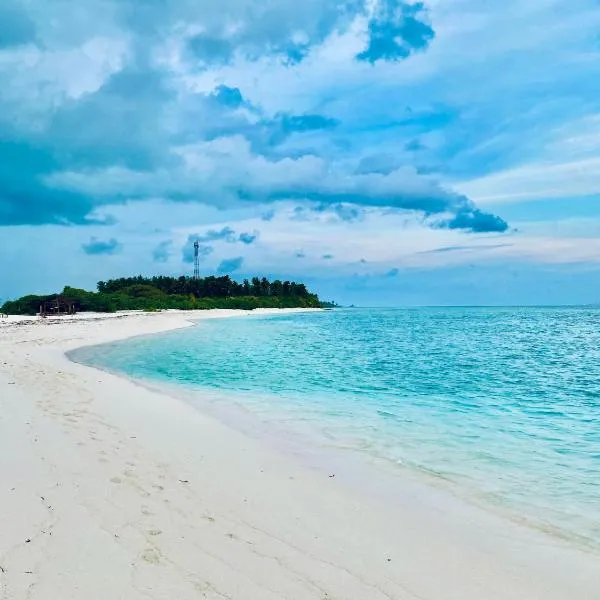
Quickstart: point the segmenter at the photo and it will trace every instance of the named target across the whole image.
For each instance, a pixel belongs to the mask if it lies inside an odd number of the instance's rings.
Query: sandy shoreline
[[[0,321],[0,599],[145,599],[230,598],[244,600],[297,599],[544,600],[600,598],[600,559],[546,536],[458,503],[421,503],[408,490],[393,502],[381,502],[352,490],[338,478],[329,478],[165,394],[145,389],[121,378],[69,361],[64,353],[79,347],[170,330],[190,324],[190,319],[212,318],[242,311],[213,311],[196,313],[173,312],[72,320],[68,323]]]

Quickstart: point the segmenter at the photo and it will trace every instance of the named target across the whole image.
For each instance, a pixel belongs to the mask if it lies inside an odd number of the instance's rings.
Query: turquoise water
[[[229,392],[213,398],[232,398],[259,417],[313,432],[323,440],[429,474],[451,483],[480,502],[503,507],[535,524],[600,548],[600,310],[583,308],[434,308],[428,309],[349,309],[318,313],[208,320],[191,329],[80,351],[79,359],[138,378],[186,386],[186,390],[220,390]]]

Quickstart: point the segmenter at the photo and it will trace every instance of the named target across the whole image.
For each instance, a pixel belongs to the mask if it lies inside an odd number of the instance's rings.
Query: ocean
[[[527,308],[459,308],[337,309],[332,311],[206,320],[191,328],[77,351],[75,359],[140,380],[184,389],[191,402],[195,396],[232,410],[238,408],[274,428],[307,433],[324,447],[335,447],[388,464],[400,474],[407,469],[433,483],[437,481],[473,501],[589,547],[600,549],[600,308]]]

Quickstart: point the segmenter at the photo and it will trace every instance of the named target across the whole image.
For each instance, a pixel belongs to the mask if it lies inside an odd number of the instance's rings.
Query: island
[[[61,292],[48,295],[27,295],[17,299],[6,301],[0,309],[0,313],[19,315],[73,314],[77,312],[104,312],[108,313],[126,310],[158,311],[168,309],[191,310],[226,309],[252,310],[259,308],[329,308],[336,304],[321,301],[317,294],[310,292],[305,284],[292,281],[269,280],[265,277],[245,279],[240,283],[227,276],[190,277],[186,276],[175,277],[163,276],[145,277],[140,275],[97,282],[97,291],[93,292],[67,286]]]

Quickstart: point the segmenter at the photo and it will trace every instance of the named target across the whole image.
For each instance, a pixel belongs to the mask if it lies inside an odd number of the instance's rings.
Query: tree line
[[[184,276],[178,277],[158,276],[150,277],[137,276],[97,282],[98,293],[115,293],[131,287],[141,285],[150,286],[159,290],[168,295],[192,295],[197,298],[210,297],[214,298],[235,297],[300,297],[307,298],[313,295],[307,289],[305,284],[292,281],[286,281],[276,280],[272,282],[265,277],[261,278],[255,277],[250,280],[244,279],[241,284],[227,276],[218,277],[212,276],[196,279]]]
[[[282,308],[331,306],[331,304],[321,303],[317,295],[309,292],[304,284],[256,277],[242,282],[236,282],[228,276],[196,279],[188,277],[168,277],[164,276],[146,277],[139,276],[98,282],[97,293],[67,286],[59,294],[43,295],[30,295],[7,302],[0,308],[0,312],[9,314],[32,315],[38,314],[40,307],[57,299],[72,302],[78,311],[111,312],[122,310],[140,310],[151,311],[167,309],[195,310],[222,308],[251,310],[257,308]]]

